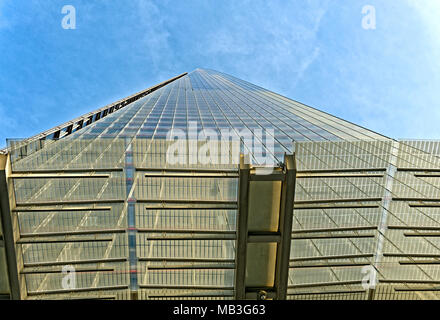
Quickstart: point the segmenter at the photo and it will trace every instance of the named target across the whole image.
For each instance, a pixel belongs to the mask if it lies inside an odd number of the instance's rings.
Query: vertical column
[[[12,186],[8,184],[8,177],[11,172],[10,157],[7,155],[0,154],[0,210],[3,239],[2,239],[4,246],[6,261],[6,265],[8,276],[9,286],[12,299],[17,300],[22,299],[19,278],[18,266],[17,265],[18,261],[15,242],[19,237],[18,221],[17,218],[12,216],[11,212],[15,205],[15,199]]]
[[[382,201],[382,213],[378,228],[378,237],[374,261],[374,271],[376,272],[374,278],[374,283],[372,287],[368,289],[367,296],[367,300],[374,300],[375,291],[377,282],[377,272],[380,263],[383,256],[383,247],[385,239],[385,233],[387,229],[388,223],[388,212],[390,209],[392,198],[392,193],[394,178],[395,174],[397,170],[397,162],[399,151],[400,145],[398,141],[391,141],[390,152],[390,158],[385,177],[384,194]]]
[[[125,166],[124,168],[126,180],[126,190],[127,212],[127,229],[128,239],[129,261],[129,274],[130,282],[129,286],[130,290],[130,299],[134,300],[138,300],[138,274],[137,265],[138,261],[136,248],[137,240],[137,235],[135,211],[136,200],[134,194],[134,172],[133,157],[132,144],[129,142],[125,155]]]
[[[292,223],[294,206],[294,199],[296,180],[296,165],[295,154],[291,155],[286,155],[285,153],[284,162],[285,178],[282,184],[281,197],[281,201],[279,227],[279,232],[281,235],[281,239],[278,246],[275,281],[276,285],[276,296],[278,300],[285,300],[287,296],[287,292],[289,271],[290,251],[291,245]]]
[[[246,161],[242,152],[240,155],[239,180],[239,186],[238,184],[239,191],[238,195],[239,199],[238,204],[237,230],[236,251],[235,287],[235,299],[245,299],[246,291],[245,293],[246,259],[247,255],[248,217],[248,196],[249,182],[250,168],[249,161]]]
[[[293,212],[293,203],[295,190],[296,176],[295,158],[291,155],[285,155],[285,162],[282,168],[274,167],[270,174],[258,174],[260,168],[246,165],[242,155],[240,160],[239,193],[237,227],[235,285],[235,299],[286,299],[289,267]]]

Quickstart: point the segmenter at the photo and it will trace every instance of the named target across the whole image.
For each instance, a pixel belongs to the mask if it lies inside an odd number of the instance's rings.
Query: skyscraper
[[[435,285],[440,282],[440,201],[440,150],[438,141],[397,141],[226,74],[211,70],[198,69],[188,74],[184,74],[26,140],[11,141],[1,156],[0,192],[1,198],[0,294],[17,299],[64,299],[87,298],[110,299],[232,299],[426,299],[438,297]]]

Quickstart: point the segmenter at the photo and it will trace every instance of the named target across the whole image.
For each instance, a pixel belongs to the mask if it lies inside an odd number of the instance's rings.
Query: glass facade
[[[433,141],[396,141],[218,71],[197,69],[136,101],[61,139],[44,141],[44,148],[24,156],[10,149],[14,206],[11,214],[17,218],[20,236],[15,245],[20,255],[18,267],[26,291],[21,296],[28,299],[73,299],[77,298],[130,299],[135,291],[138,299],[230,299],[234,297],[236,223],[238,200],[238,166],[234,147],[249,155],[253,164],[262,164],[255,152],[255,144],[261,145],[265,154],[275,163],[283,162],[284,154],[296,152],[297,172],[287,299],[421,299],[437,297],[435,290],[427,290],[440,281],[439,243],[440,143]],[[228,141],[227,161],[216,163],[187,162],[170,164],[166,155],[173,142],[166,139],[171,129],[187,133],[188,142],[202,130],[220,136],[225,129],[238,139]],[[254,134],[250,140],[241,138],[243,130],[264,131],[264,135]],[[373,271],[378,285],[366,287],[365,279]],[[191,153],[185,145],[186,157]]]

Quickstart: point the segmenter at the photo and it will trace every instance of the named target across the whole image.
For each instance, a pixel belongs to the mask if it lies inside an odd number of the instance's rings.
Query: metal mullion
[[[307,110],[301,105],[301,106],[295,101],[292,103],[297,107],[293,107],[293,106],[284,102],[287,99],[279,95],[275,94],[268,90],[262,89],[277,101],[277,108],[281,109],[289,114],[292,114],[300,118],[309,123],[322,128],[322,125],[325,124],[330,127],[346,135],[350,135],[351,130],[345,131],[340,128],[335,127],[328,123],[319,119],[317,119],[309,115],[311,118],[320,122],[320,125],[315,124],[309,120],[307,120],[299,115],[302,114],[308,114],[311,110],[317,111],[316,109],[309,107],[311,109]],[[270,107],[269,102],[271,101],[264,95],[258,92],[254,94],[254,99],[261,102]],[[348,127],[344,124],[348,122],[338,118],[337,119],[344,122],[340,123],[336,121],[334,115],[332,118],[324,117],[326,113],[319,111],[322,115],[321,115],[324,119],[329,120],[348,129]],[[241,90],[251,87],[250,84],[243,81],[238,78],[240,85],[234,84]],[[323,129],[335,136],[339,136],[325,128]],[[300,112],[298,114],[289,110],[292,109]],[[361,133],[368,137],[371,136]],[[373,132],[371,133],[378,134]],[[259,99],[255,97],[261,98]],[[344,137],[341,138],[345,139]]]
[[[43,139],[53,133],[60,130],[64,130],[69,124],[76,125],[81,121],[81,129],[89,125],[85,124],[84,126],[83,122],[90,116],[92,116],[97,113],[101,113],[106,110],[109,110],[115,106],[120,105],[123,107],[129,105],[155,91],[165,86],[170,83],[187,75],[186,71],[185,73],[179,75],[168,80],[162,82],[154,86],[125,98],[119,100],[111,104],[81,116],[75,119],[68,122],[27,139],[28,145],[38,139]],[[5,148],[0,151],[5,151],[10,148]],[[110,113],[116,112],[118,110],[114,110]],[[77,127],[75,132],[79,130]]]
[[[243,121],[241,117],[237,114],[227,101],[224,100],[222,96],[217,93],[215,93],[216,97],[221,99],[230,110],[241,120],[244,125],[249,131],[253,133],[253,130],[252,130],[247,126],[245,121]],[[266,149],[266,151],[270,153],[274,160],[277,159],[275,155],[276,154],[273,154],[271,150],[269,150],[263,142],[263,141],[258,138],[255,136],[253,136],[254,140],[256,137],[260,142],[262,146]],[[208,93],[209,95],[212,99],[215,104],[218,105],[217,99],[214,99],[212,94]],[[239,107],[242,111],[249,115],[243,108]],[[209,80],[204,79],[206,83],[210,84],[209,83]],[[256,160],[253,154],[254,153],[251,153],[252,157]],[[235,132],[235,127],[231,126],[233,129]],[[274,140],[277,140],[275,136],[273,136]],[[285,147],[285,151],[287,151],[288,153],[288,151]],[[261,127],[260,125],[261,129],[263,129],[262,125]],[[281,142],[280,145],[282,145]]]
[[[231,123],[229,117],[227,117],[224,115],[227,121],[229,122],[230,126],[231,129],[234,130],[237,136],[237,137],[241,137],[240,136],[235,128]],[[248,150],[248,154],[254,158],[253,154],[249,148],[250,147],[245,144],[243,144],[244,148],[245,148]],[[206,100],[205,96],[203,94],[199,95],[201,96],[207,105],[209,105],[207,101]],[[223,112],[222,109],[214,99],[213,100],[213,101],[222,112]],[[201,81],[199,81],[200,83],[198,84],[202,84]],[[210,96],[212,100],[212,96],[210,94]],[[196,101],[198,107],[198,103],[196,99]],[[229,104],[228,107],[230,110]]]
[[[381,207],[396,218],[400,220],[397,216],[393,215],[395,214],[393,213],[386,208],[384,208],[381,204]],[[348,180],[345,181],[351,184],[356,188],[363,193],[366,193],[360,189],[355,185],[353,184]],[[372,182],[377,184],[380,187],[384,189],[385,189],[385,187],[378,183],[376,183],[373,179]],[[321,181],[331,189],[334,189],[324,181]],[[383,233],[382,235],[383,237],[390,242],[392,241],[384,235]],[[363,217],[361,213],[360,212],[356,210],[357,214],[362,217]],[[365,199],[358,199],[358,201],[365,201]],[[331,152],[324,148],[322,148],[329,152]],[[388,178],[394,179],[394,177],[390,177]],[[348,151],[345,149],[343,149],[343,151]],[[393,191],[387,190],[391,193]],[[382,199],[378,200],[376,201],[382,201]],[[333,190],[337,195],[338,193]],[[317,159],[322,162],[319,158]],[[344,160],[341,161],[345,162]]]
[[[90,215],[88,212],[83,218],[79,224],[78,227],[84,223],[88,218]],[[66,244],[60,252],[59,258],[60,257],[63,250],[67,250],[67,248],[70,248],[71,244]],[[117,138],[116,136],[113,140],[101,154],[102,155],[112,144]],[[40,283],[39,289],[45,280],[47,280],[47,275]],[[79,155],[72,160],[73,161],[79,157],[83,152],[82,150],[82,152],[78,154]],[[100,194],[101,194],[105,185],[101,188],[101,192],[97,193]],[[109,243],[109,247],[111,246],[114,241],[112,241]],[[95,138],[95,140],[99,138],[99,137],[102,133]],[[142,106],[137,110],[138,113]],[[80,247],[83,248],[83,246]]]
[[[353,246],[358,252],[362,252],[354,242],[349,239],[347,239],[349,244],[353,245]],[[313,240],[310,240],[310,241],[312,245],[318,253],[322,255],[322,254],[318,247]],[[322,210],[322,211],[333,224],[338,225],[327,213],[325,210]],[[333,269],[330,269],[329,272],[330,275],[334,275],[332,276],[338,280],[339,280],[339,278]],[[303,189],[305,193],[310,195],[308,191],[302,186],[299,183],[299,186]],[[368,220],[363,217],[359,212],[356,213],[363,219],[368,223]],[[301,224],[294,214],[293,213],[293,217],[297,220],[298,224],[302,225]]]
[[[274,124],[270,121],[260,112],[251,107],[247,102],[242,99],[237,97],[237,95],[233,94],[230,89],[225,89],[228,91],[234,96],[238,98],[240,100],[245,104],[248,105],[246,106],[255,112],[256,112],[267,121],[273,125]],[[274,137],[273,135],[274,140],[276,141],[284,148],[285,152],[291,152],[288,149],[283,143],[279,142],[275,135]],[[239,108],[249,116],[252,118],[250,114],[244,109],[240,107]],[[219,96],[225,103],[229,106],[229,105],[224,99]],[[299,132],[297,132],[305,137],[307,137]],[[269,112],[271,111],[265,110],[271,114],[273,114]],[[234,102],[234,105],[235,103],[238,107],[238,104]],[[285,133],[284,131],[280,129],[283,133]],[[262,145],[264,145],[265,146],[262,141],[261,140]],[[276,158],[274,154],[273,153],[273,157]],[[263,129],[264,128],[260,125],[261,128]],[[208,82],[210,81],[206,80],[204,80]],[[242,122],[245,124],[245,123],[243,120]],[[235,92],[238,92],[236,89]],[[244,96],[243,94],[240,95]],[[288,136],[287,133],[286,136]],[[267,147],[266,150],[268,150]]]

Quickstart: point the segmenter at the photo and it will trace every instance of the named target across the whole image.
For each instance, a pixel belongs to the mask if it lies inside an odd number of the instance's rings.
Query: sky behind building
[[[6,138],[26,138],[174,76],[201,67],[219,70],[394,138],[412,138],[439,139],[440,38],[438,34],[440,27],[440,3],[435,0],[422,2],[407,0],[390,1],[364,0],[337,1],[323,0],[295,1],[165,1],[117,0],[113,1],[59,0],[44,1],[30,0],[0,0],[0,146],[4,146]],[[72,30],[63,29],[61,23],[64,16],[62,9],[67,4],[76,8],[76,28]],[[363,9],[368,4],[376,9],[376,30],[362,28]]]

